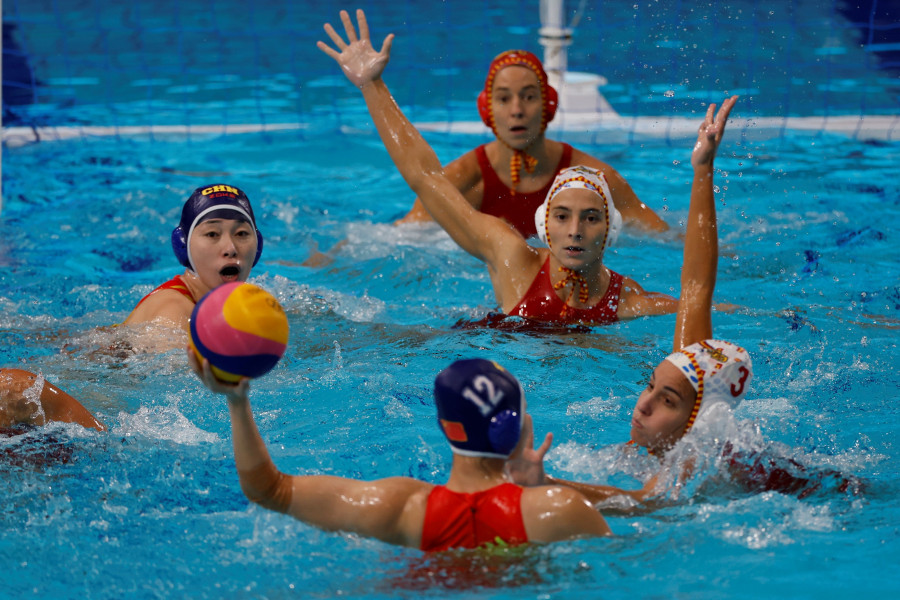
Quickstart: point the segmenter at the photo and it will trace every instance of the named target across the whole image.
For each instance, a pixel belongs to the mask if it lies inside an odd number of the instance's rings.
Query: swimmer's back
[[[476,548],[483,545],[501,542],[511,546],[527,543],[528,539],[522,516],[521,502],[522,488],[509,482],[480,492],[464,493],[453,491],[444,486],[435,486],[429,494],[420,547],[423,551],[440,551],[452,548]]]

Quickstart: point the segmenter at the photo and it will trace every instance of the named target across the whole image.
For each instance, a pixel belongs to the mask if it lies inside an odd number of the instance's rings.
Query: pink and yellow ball
[[[272,295],[255,285],[243,282],[232,282],[220,286],[207,293],[195,306],[190,321],[190,345],[197,355],[208,360],[216,377],[224,381],[237,382],[243,377],[252,378],[260,377],[273,369],[285,352],[289,333],[288,320],[282,307]]]

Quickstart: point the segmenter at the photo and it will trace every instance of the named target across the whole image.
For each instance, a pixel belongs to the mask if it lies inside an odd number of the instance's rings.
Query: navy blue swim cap
[[[434,393],[439,423],[454,452],[461,455],[482,457],[507,458],[519,442],[524,414],[524,393],[518,380],[496,363],[482,359],[465,359],[453,363],[438,374],[435,381]]]
[[[257,238],[257,249],[253,264],[255,266],[259,259],[263,246],[263,239],[255,224],[255,220],[250,202],[245,193],[236,187],[224,184],[215,184],[197,188],[184,204],[179,225],[173,230],[171,238],[173,249],[180,263],[190,269],[194,270],[191,260],[188,242],[193,229],[201,222],[212,219],[228,219],[248,222],[255,231]]]

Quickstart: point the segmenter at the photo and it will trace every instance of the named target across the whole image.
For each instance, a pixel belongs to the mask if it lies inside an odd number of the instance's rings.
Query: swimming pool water
[[[252,400],[260,427],[281,470],[371,478],[404,475],[442,482],[451,460],[435,422],[430,397],[435,372],[459,356],[496,358],[522,380],[539,435],[552,430],[557,440],[548,467],[562,476],[633,486],[653,468],[652,459],[623,457],[631,407],[649,372],[670,347],[673,317],[644,318],[584,332],[550,333],[454,328],[495,308],[484,270],[433,226],[395,228],[387,223],[407,210],[412,197],[372,134],[309,137],[287,134],[219,137],[214,143],[129,139],[90,139],[9,149],[4,154],[5,199],[0,250],[0,333],[5,365],[31,368],[67,389],[111,427],[105,435],[63,425],[0,442],[0,449],[32,460],[0,460],[3,526],[0,541],[4,597],[438,597],[838,597],[854,590],[891,595],[900,588],[891,568],[898,550],[897,348],[900,301],[896,264],[898,219],[897,146],[818,135],[740,145],[738,136],[727,137],[717,162],[722,250],[716,299],[743,307],[714,317],[715,335],[741,342],[753,354],[756,380],[735,418],[711,422],[697,443],[707,459],[700,476],[664,509],[635,517],[609,516],[614,538],[554,545],[500,556],[428,557],[368,540],[321,531],[248,505],[237,486],[225,402],[203,390],[185,368],[183,352],[133,353],[121,346],[130,333],[102,328],[122,320],[143,293],[179,270],[167,242],[184,197],[196,184],[221,179],[241,185],[252,198],[267,248],[251,280],[273,292],[286,307],[291,325],[290,349],[277,369],[253,384]],[[865,482],[859,495],[827,489],[808,496],[741,492],[709,456],[722,435],[746,449],[768,449],[812,468],[835,469]],[[649,141],[630,147],[587,147],[616,165],[640,194],[676,228],[686,215],[690,148]],[[606,262],[650,289],[678,293],[679,242],[625,234]],[[302,267],[313,243],[324,249],[342,238],[349,242],[328,267]],[[478,141],[471,136],[429,134],[445,161]],[[64,464],[45,455],[54,452],[70,456]]]
[[[432,4],[427,11],[414,2],[364,1],[352,6],[337,0],[161,0],[152,4],[67,0],[8,0],[2,4],[8,65],[4,72],[6,105],[4,124],[125,127],[132,125],[213,125],[247,123],[357,124],[343,115],[349,104],[358,105],[356,95],[314,43],[324,38],[322,22],[338,22],[338,10],[360,7],[367,11],[374,41],[395,32],[389,79],[394,95],[416,121],[478,120],[473,100],[482,85],[489,60],[505,49],[522,48],[544,56],[539,40],[540,2],[460,0]],[[569,70],[599,74],[609,81],[602,91],[618,112],[627,116],[690,115],[699,103],[725,92],[742,94],[746,109],[758,117],[896,115],[898,106],[897,9],[894,1],[784,0],[776,5],[748,0],[680,0],[676,2],[565,2],[564,22],[572,27],[572,44],[567,50]]]
[[[168,241],[186,194],[209,181],[228,181],[248,191],[267,245],[251,280],[272,292],[286,308],[292,329],[288,352],[275,370],[253,384],[252,401],[260,429],[282,471],[370,478],[404,475],[442,482],[451,457],[435,424],[430,388],[436,372],[458,357],[496,358],[522,381],[539,435],[555,433],[548,469],[564,477],[633,487],[655,469],[654,459],[623,454],[631,408],[651,369],[670,349],[674,317],[645,318],[585,331],[514,331],[468,326],[496,308],[485,270],[433,226],[392,227],[413,199],[370,127],[357,95],[314,47],[322,19],[334,20],[341,3],[224,0],[118,4],[8,0],[3,17],[40,78],[35,101],[4,114],[4,125],[179,125],[292,122],[301,129],[270,134],[95,137],[3,148],[3,202],[0,219],[0,365],[36,370],[77,397],[111,428],[106,434],[56,424],[0,443],[0,598],[398,598],[843,598],[850,594],[893,597],[900,591],[898,376],[900,323],[898,143],[787,131],[757,136],[754,117],[896,114],[897,81],[869,43],[888,28],[870,28],[843,3],[787,2],[584,3],[569,66],[608,77],[604,93],[623,116],[702,114],[704,102],[726,90],[743,94],[716,163],[721,248],[716,299],[741,308],[714,316],[715,334],[743,344],[753,355],[756,376],[747,399],[734,415],[713,414],[674,460],[692,452],[701,458],[698,476],[657,510],[628,518],[607,510],[615,537],[500,553],[430,556],[351,536],[327,533],[249,505],[237,485],[225,401],[205,391],[187,370],[183,352],[147,353],[134,341],[171,331],[114,328],[147,291],[180,271]],[[376,36],[397,32],[389,84],[417,121],[476,120],[472,98],[490,58],[508,46],[536,50],[537,3],[459,1],[425,12],[412,3],[363,2]],[[610,162],[676,230],[685,219],[690,179],[689,140],[645,138],[632,131],[565,131],[560,137]],[[833,477],[810,495],[742,491],[716,457],[725,438],[741,451],[759,451],[860,480],[856,491],[836,491]],[[608,265],[655,290],[678,294],[681,247],[677,239],[624,234],[607,256]],[[427,133],[444,162],[486,140],[485,136]],[[302,266],[313,248],[326,249],[342,239],[348,242],[327,267]]]

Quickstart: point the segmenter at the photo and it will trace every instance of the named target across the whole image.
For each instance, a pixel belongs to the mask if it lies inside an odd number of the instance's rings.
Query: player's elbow
[[[291,477],[277,470],[273,463],[271,461],[246,471],[238,470],[241,488],[248,500],[267,509],[282,513],[287,512],[290,506],[292,497],[292,481]]]
[[[448,183],[440,171],[436,172],[423,171],[417,177],[406,180],[412,190],[423,203],[424,206],[428,211],[429,205],[434,206],[435,202],[441,203],[446,200],[447,191],[445,190]]]

